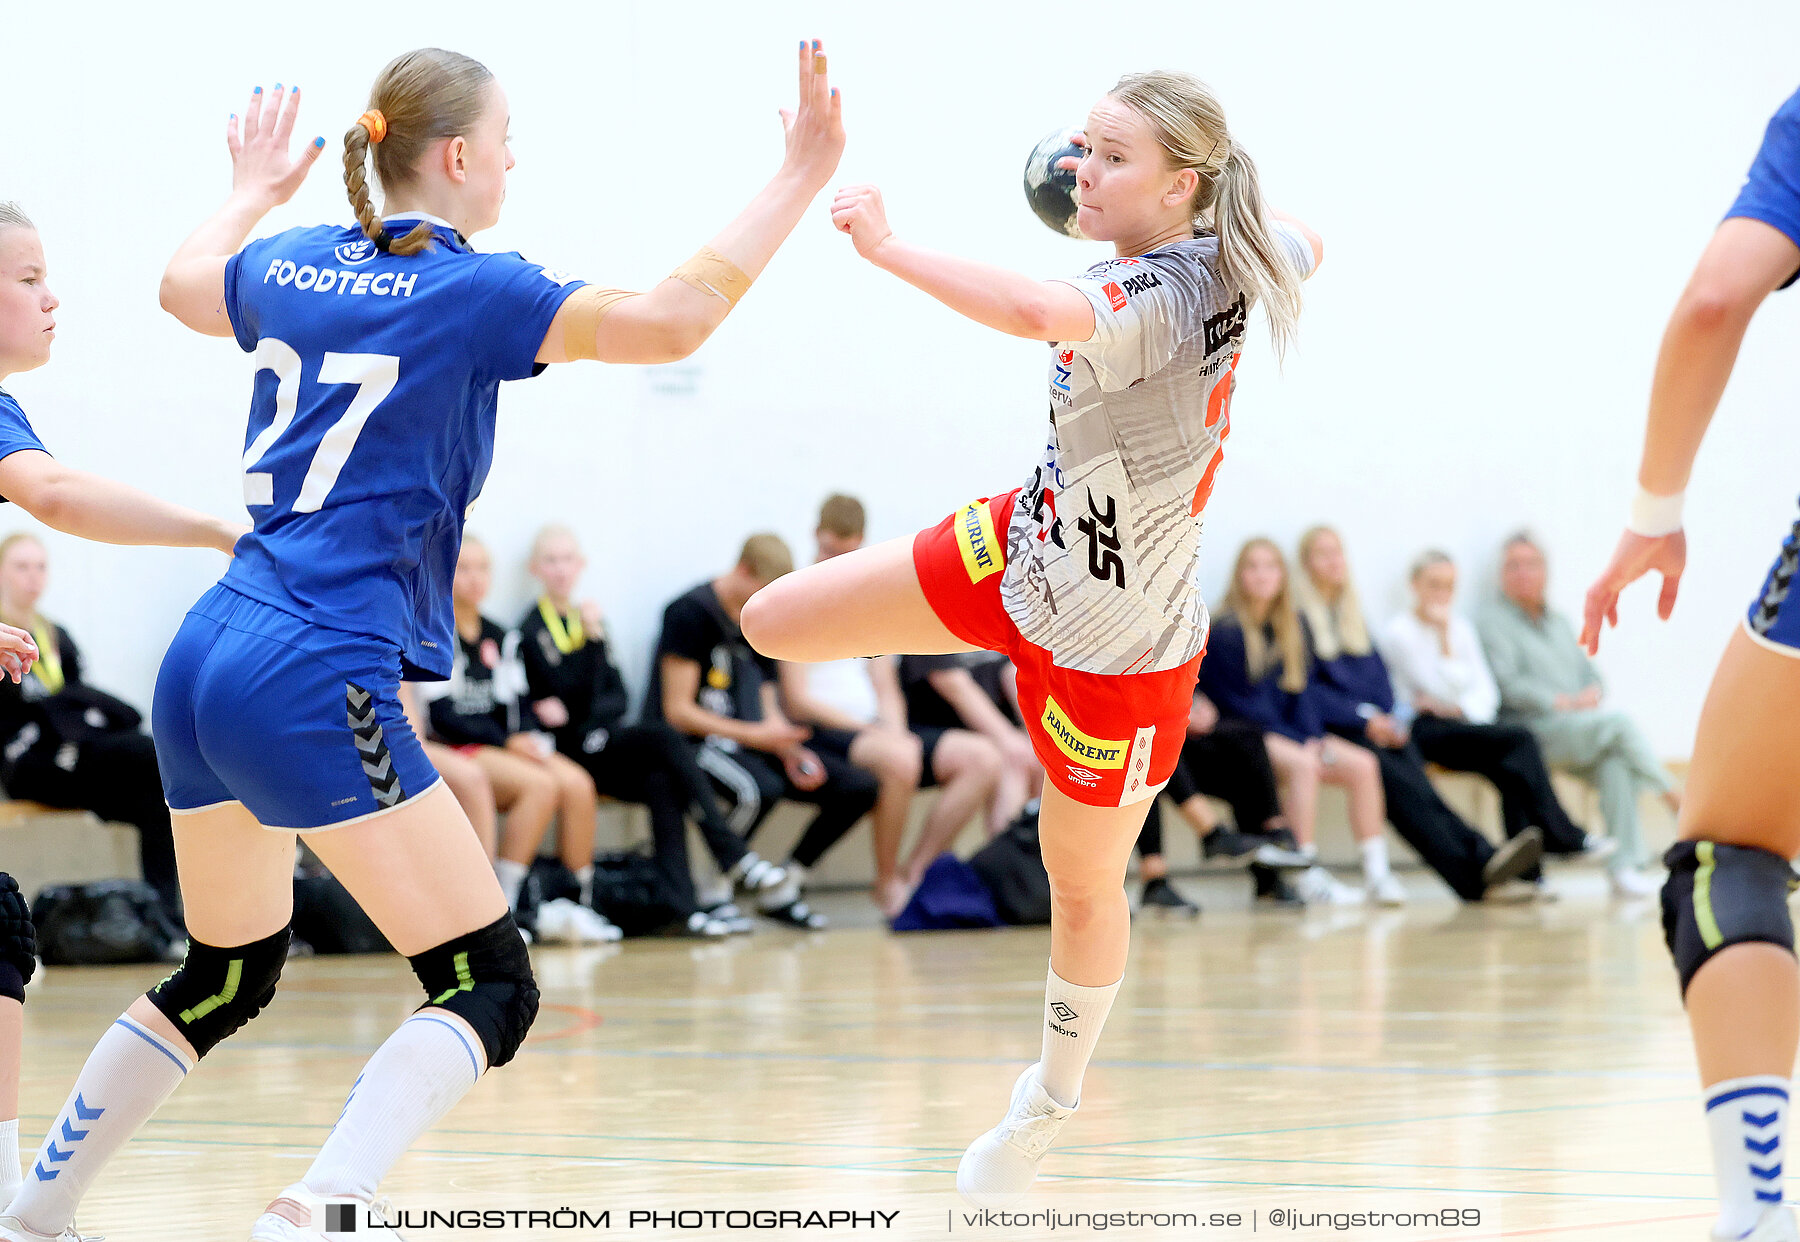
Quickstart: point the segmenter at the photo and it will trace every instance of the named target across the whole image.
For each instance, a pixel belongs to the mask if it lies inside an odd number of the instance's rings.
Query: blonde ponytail
[[[1217,236],[1221,279],[1264,307],[1277,356],[1284,356],[1295,335],[1302,301],[1301,276],[1276,239],[1253,160],[1229,133],[1222,105],[1205,85],[1187,74],[1155,71],[1123,76],[1110,94],[1147,119],[1173,168],[1195,170],[1199,181],[1193,205],[1196,231]]]

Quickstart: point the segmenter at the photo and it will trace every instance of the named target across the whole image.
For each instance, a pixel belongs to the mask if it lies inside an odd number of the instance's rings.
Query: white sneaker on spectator
[[[603,915],[589,906],[566,899],[558,899],[571,907],[568,916],[575,943],[586,944],[617,942],[623,938],[622,930]]]
[[[1609,885],[1613,896],[1622,899],[1634,899],[1648,897],[1659,893],[1661,886],[1659,881],[1634,868],[1621,867],[1608,870]]]
[[[566,898],[559,898],[540,905],[537,918],[539,943],[548,944],[589,944],[616,941],[622,938],[622,931],[592,909]]]
[[[1589,832],[1585,834],[1583,847],[1579,852],[1564,856],[1571,861],[1594,863],[1606,860],[1616,852],[1618,843],[1616,839]]]
[[[806,867],[791,861],[782,868],[782,875],[779,881],[761,889],[756,894],[759,907],[765,910],[785,907],[799,900],[807,876]]]
[[[1292,877],[1292,883],[1299,896],[1309,905],[1356,905],[1365,899],[1362,891],[1340,883],[1326,868],[1316,864],[1303,871],[1299,872]]]
[[[755,931],[755,922],[733,903],[723,902],[701,911],[710,919],[723,925],[729,934],[747,934]]]
[[[1028,1191],[1036,1177],[1037,1167],[1076,1106],[1063,1107],[1046,1092],[1040,1082],[1040,1065],[1033,1063],[1016,1080],[1008,1113],[999,1125],[977,1138],[966,1150],[959,1163],[956,1181],[958,1192],[977,1207],[1002,1208],[1014,1203]]]
[[[707,911],[695,910],[684,923],[683,934],[693,938],[708,939],[724,938],[732,934],[732,928],[726,923],[712,917]]]
[[[762,858],[753,851],[745,855],[728,874],[728,878],[741,890],[754,894],[761,895],[784,884],[788,878],[786,869]]]
[[[1404,886],[1393,873],[1389,872],[1368,886],[1366,890],[1367,900],[1378,905],[1393,907],[1404,906],[1408,899]]]

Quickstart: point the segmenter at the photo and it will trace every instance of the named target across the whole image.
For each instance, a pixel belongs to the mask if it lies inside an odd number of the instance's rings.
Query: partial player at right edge
[[[1800,850],[1800,791],[1793,760],[1800,741],[1800,600],[1789,599],[1789,584],[1800,557],[1800,522],[1795,522],[1765,583],[1723,655],[1700,717],[1676,843],[1664,857],[1670,873],[1662,893],[1664,927],[1681,981],[1698,1057],[1721,1206],[1710,1238],[1774,1242],[1800,1240],[1793,1212],[1783,1205],[1783,1152],[1796,1045],[1800,1040],[1800,976],[1787,900],[1794,878],[1789,862]],[[1582,641],[1591,654],[1597,650],[1603,621],[1616,625],[1619,591],[1649,571],[1663,575],[1658,615],[1670,616],[1687,556],[1681,497],[1750,320],[1768,294],[1800,278],[1800,92],[1774,115],[1743,190],[1703,254],[1666,329],[1655,373],[1637,500],[1612,560],[1588,593]]]

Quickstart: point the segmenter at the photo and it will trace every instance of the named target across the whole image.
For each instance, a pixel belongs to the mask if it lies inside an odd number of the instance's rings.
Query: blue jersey
[[[561,303],[582,283],[511,254],[476,254],[449,225],[431,220],[435,243],[417,255],[383,254],[354,226],[295,229],[248,245],[225,267],[225,307],[239,343],[256,361],[243,467],[244,494],[255,529],[238,542],[226,586],[321,626],[380,637],[398,644],[407,676],[440,679],[449,675],[455,650],[450,590],[466,513],[483,486],[492,459],[498,383],[537,374],[536,354]],[[389,230],[403,236],[412,221],[399,219]]]
[[[46,451],[18,402],[3,390],[0,390],[0,459],[22,450]]]
[[[1774,227],[1800,247],[1800,90],[1784,102],[1768,123],[1763,141],[1743,187],[1726,217],[1755,219]],[[1798,270],[1780,287],[1787,288],[1800,274]]]

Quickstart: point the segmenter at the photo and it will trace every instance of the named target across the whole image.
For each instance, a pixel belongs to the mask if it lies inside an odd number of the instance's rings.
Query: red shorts
[[[1142,674],[1104,675],[1073,671],[1054,664],[1050,651],[1023,638],[1000,598],[1007,532],[1019,490],[1004,495],[972,503],[914,537],[913,560],[926,598],[947,629],[971,646],[1003,653],[1016,665],[1020,709],[1027,733],[1050,782],[1070,799],[1092,806],[1123,807],[1153,797],[1171,777],[1186,737],[1188,719],[1203,653],[1179,668]]]

